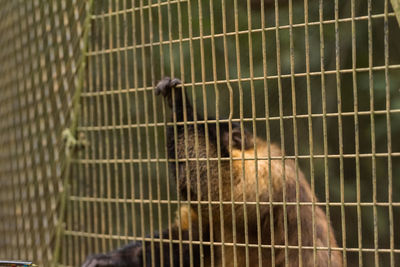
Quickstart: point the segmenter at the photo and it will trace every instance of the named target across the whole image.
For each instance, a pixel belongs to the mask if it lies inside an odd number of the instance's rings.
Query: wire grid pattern
[[[81,55],[82,25],[86,10],[84,1],[50,1],[30,0],[28,1],[0,1],[0,18],[0,86],[1,90],[0,103],[0,217],[0,260],[22,260],[31,261],[42,266],[50,266],[53,259],[57,228],[60,224],[60,198],[64,189],[62,177],[65,159],[65,148],[63,144],[62,131],[70,125],[72,105],[77,82],[78,61]]]
[[[172,226],[176,209],[185,203],[177,193],[177,187],[170,179],[167,165],[170,160],[166,155],[166,126],[232,122],[239,122],[269,142],[278,142],[286,157],[255,157],[259,159],[279,160],[292,159],[305,173],[319,201],[311,203],[253,202],[234,202],[239,205],[317,205],[323,208],[334,229],[340,248],[343,253],[344,266],[395,266],[400,260],[399,228],[395,222],[399,220],[400,199],[397,193],[399,172],[394,166],[399,165],[400,145],[398,140],[400,115],[399,85],[400,55],[397,49],[400,34],[397,22],[388,1],[344,1],[302,0],[274,1],[191,1],[115,1],[95,1],[88,55],[88,74],[81,98],[81,118],[78,130],[91,144],[73,159],[70,196],[67,205],[66,227],[62,247],[62,265],[77,266],[90,254],[109,251],[128,242],[142,240],[198,244],[199,241],[165,240],[153,238],[153,233]],[[153,90],[156,81],[164,76],[178,77],[182,80],[190,96],[194,109],[205,115],[212,114],[216,120],[171,123],[170,114],[163,101],[155,96]],[[219,242],[202,242],[215,247],[219,246],[272,247],[268,245]],[[186,158],[181,161],[228,161],[232,158]],[[198,201],[191,199],[191,204],[233,204],[220,201]],[[300,249],[296,246],[282,246],[287,249]]]

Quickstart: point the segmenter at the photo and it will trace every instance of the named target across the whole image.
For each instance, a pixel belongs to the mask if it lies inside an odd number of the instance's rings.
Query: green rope
[[[92,12],[93,0],[87,0],[87,8],[86,17],[83,26],[83,41],[84,43],[78,63],[79,68],[78,73],[78,80],[72,102],[72,108],[70,128],[66,129],[62,132],[62,136],[65,142],[65,148],[66,152],[65,159],[65,163],[63,167],[63,190],[60,194],[60,206],[58,222],[56,233],[55,247],[53,257],[52,266],[58,266],[61,242],[61,240],[64,230],[65,225],[64,220],[66,209],[66,204],[69,193],[68,185],[70,174],[70,166],[73,155],[77,147],[86,146],[86,141],[77,140],[75,136],[78,124],[80,109],[80,98],[82,89],[84,84],[88,45],[89,43],[89,32]]]
[[[400,0],[391,0],[391,2],[392,6],[397,18],[397,20],[399,24],[400,27]]]

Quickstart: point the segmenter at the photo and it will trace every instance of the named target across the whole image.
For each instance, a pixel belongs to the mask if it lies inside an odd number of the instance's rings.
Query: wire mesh
[[[211,245],[211,265],[218,265],[218,260],[213,258],[221,249],[223,255],[233,246],[235,253],[231,263],[221,259],[220,265],[240,265],[236,256],[241,247],[245,248],[245,264],[250,265],[249,251],[254,247],[261,256],[263,244],[251,242],[246,238],[241,242],[225,240],[214,233],[224,232],[224,222],[211,231],[210,240],[165,240],[153,237],[154,230],[160,232],[173,224],[174,211],[189,202],[195,210],[202,205],[219,206],[222,219],[224,212],[231,212],[233,225],[237,204],[246,207],[257,206],[257,229],[260,236],[260,205],[289,207],[295,205],[297,213],[304,204],[323,208],[334,230],[340,247],[326,249],[343,251],[343,266],[394,266],[399,260],[399,246],[395,221],[399,214],[399,200],[393,190],[398,187],[396,164],[399,160],[400,145],[394,138],[399,131],[396,122],[399,118],[399,56],[397,43],[400,35],[396,20],[388,1],[266,1],[188,1],[96,1],[92,22],[91,46],[88,53],[88,85],[82,95],[83,114],[79,131],[85,134],[92,145],[75,160],[76,177],[69,205],[74,216],[67,223],[66,239],[73,249],[65,252],[65,264],[72,265],[82,262],[88,254],[109,251],[130,241],[144,240],[158,242]],[[257,201],[239,200],[234,203],[222,200],[203,201],[180,194],[169,174],[167,163],[173,161],[189,164],[207,161],[208,167],[219,166],[208,171],[219,173],[219,188],[227,177],[221,177],[221,163],[236,159],[220,157],[190,157],[168,159],[166,152],[166,127],[187,127],[238,121],[252,131],[254,136],[279,144],[284,156],[254,154],[255,160],[294,160],[296,168],[303,169],[319,201],[301,202],[297,193],[295,202],[261,202],[257,194]],[[152,90],[156,81],[166,75],[180,78],[184,83],[194,110],[204,115],[205,119],[179,122],[169,120],[170,114],[163,101],[157,99]],[[289,246],[285,235],[286,245],[270,244],[277,249],[299,250],[299,246]],[[153,249],[145,252],[155,257]],[[227,211],[224,207],[229,204],[232,208]],[[210,114],[216,119],[207,119]],[[320,250],[314,246],[308,249]]]
[[[79,266],[89,254],[111,251],[129,242],[150,241],[150,249],[143,247],[143,255],[150,255],[152,264],[165,253],[181,259],[188,256],[192,266],[263,266],[262,256],[268,251],[272,265],[288,264],[291,251],[298,251],[300,260],[304,251],[328,251],[330,258],[336,250],[343,254],[343,266],[395,266],[400,260],[399,218],[400,212],[399,180],[400,144],[396,137],[400,135],[400,74],[399,27],[389,1],[355,0],[249,0],[245,1],[201,0],[98,0],[93,3],[85,79],[81,94],[78,132],[89,144],[75,154],[70,165],[69,188],[61,242],[60,263],[64,266]],[[0,43],[3,64],[0,68],[0,83],[3,88],[0,134],[1,232],[5,237],[0,244],[0,257],[34,259],[46,266],[53,258],[52,248],[60,196],[63,189],[61,174],[64,150],[60,137],[62,128],[69,127],[82,32],[85,2],[81,1],[68,3],[8,1],[1,9],[0,30],[4,37]],[[262,153],[255,142],[251,157],[243,150],[240,155],[225,157],[217,150],[213,156],[201,153],[202,137],[214,124],[218,132],[222,123],[238,123],[252,132],[252,137],[264,139],[269,147],[276,143],[283,154]],[[181,121],[153,91],[156,82],[165,76],[178,77],[182,81],[194,110],[194,119]],[[155,234],[173,226],[178,216],[178,227],[182,229],[181,214],[174,212],[188,204],[197,212],[198,220],[211,228],[198,230],[209,234],[194,240],[191,216],[188,225],[189,238],[162,238]],[[171,174],[170,162],[185,167],[187,184],[217,179],[218,198],[211,197],[212,187],[208,191],[208,199],[200,199],[181,191]],[[297,232],[298,245],[290,244],[288,211],[301,215],[302,207],[312,206],[313,245],[302,245],[302,231]],[[282,166],[283,199],[279,201],[265,201],[259,185],[267,180],[271,189],[271,176],[263,177],[257,166],[264,161]],[[243,185],[249,165],[254,163],[255,177],[254,198],[244,195],[235,200],[233,167],[240,161]],[[315,214],[319,206],[323,209],[339,246],[317,246]],[[176,132],[178,127],[184,127],[185,141],[181,157],[169,158],[167,132],[170,127]],[[266,244],[261,230],[266,224],[274,235],[274,220],[280,207],[284,211],[282,243],[273,235]],[[300,193],[301,169],[317,198],[303,202]],[[287,162],[292,162],[295,173],[296,191],[290,191],[285,177]],[[192,140],[196,151],[189,151],[190,129],[205,129],[204,133],[197,132]],[[169,250],[155,251],[156,244],[169,244]],[[200,244],[200,254],[209,256],[195,258],[193,248]],[[300,230],[303,222],[298,215],[295,223]],[[231,238],[226,236],[227,225],[233,229]],[[189,256],[183,253],[184,244],[189,244]],[[174,254],[172,244],[179,244],[179,253]],[[200,175],[200,167],[205,165],[207,170],[204,176]],[[228,186],[230,197],[222,198]],[[271,211],[265,221],[265,206]],[[175,145],[182,138],[174,134]],[[292,196],[295,201],[287,201],[285,195]],[[187,166],[195,166],[193,174]],[[203,145],[210,149],[210,142]]]
[[[29,260],[41,266],[50,266],[53,259],[57,228],[60,224],[60,207],[61,195],[64,190],[62,177],[65,166],[65,148],[63,144],[62,131],[70,126],[73,101],[77,80],[77,72],[81,55],[82,33],[82,23],[86,13],[84,1],[70,1],[64,2],[31,0],[33,1],[0,1],[0,33],[1,37],[0,46],[0,86],[1,90],[0,127],[0,236],[0,260]]]

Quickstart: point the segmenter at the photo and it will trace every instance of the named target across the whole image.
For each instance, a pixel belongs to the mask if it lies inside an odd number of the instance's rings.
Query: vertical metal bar
[[[260,1],[261,3],[261,16],[262,38],[262,50],[263,72],[263,78],[264,92],[265,100],[264,98],[265,108],[265,114],[267,150],[268,166],[268,170],[271,170],[272,161],[271,156],[271,139],[270,124],[269,117],[270,119],[269,108],[269,91],[267,78],[268,74],[267,63],[267,54],[266,41],[265,18],[265,10],[264,1]],[[269,205],[270,225],[271,259],[271,266],[275,266],[275,237],[274,216],[273,198],[272,173],[271,171],[268,171],[268,191]]]
[[[303,266],[302,253],[302,228],[301,224],[300,201],[300,195],[299,172],[299,166],[298,157],[299,153],[298,142],[298,133],[296,117],[297,111],[296,101],[295,72],[294,44],[293,37],[293,5],[292,0],[289,0],[289,32],[290,54],[290,63],[291,85],[292,102],[293,128],[294,146],[295,168],[296,192],[296,207],[297,219],[298,247],[299,255],[298,253],[299,265],[300,267]]]
[[[115,199],[121,199],[122,197],[123,203],[117,202],[116,204],[117,212],[122,205],[123,213],[122,234],[125,238],[128,234],[128,209],[126,200],[127,196],[127,183],[126,164],[127,166],[125,147],[126,149],[126,138],[124,133],[124,129],[120,126],[119,133],[119,140],[120,144],[119,148],[122,161],[121,166],[121,170],[122,174],[120,178],[116,175],[115,174],[116,185],[119,184],[120,179],[122,180],[122,196],[116,189],[116,194]],[[116,59],[117,69],[117,91],[118,100],[117,105],[118,109],[119,125],[123,125],[124,123],[123,119],[125,112],[131,112],[124,109],[124,105],[122,89],[122,68],[125,67],[125,73],[127,72],[126,67],[127,69],[126,57],[124,61],[126,66],[122,66],[121,57],[121,51],[116,52],[117,61]],[[116,41],[116,47],[119,48],[121,47],[121,32],[123,28],[120,24],[120,15],[116,15],[116,29],[115,33]],[[122,33],[123,39],[126,43],[126,31]],[[114,158],[117,158],[118,153],[115,150],[114,154]],[[114,146],[116,149],[118,140],[115,140]],[[124,94],[125,98],[129,98],[129,94]],[[126,12],[123,12],[124,19],[126,19]],[[126,4],[125,0],[122,3],[124,8]],[[125,75],[125,79],[128,79],[129,75]],[[118,162],[114,164],[118,167]],[[115,138],[116,137],[117,133],[114,133]],[[120,232],[117,232],[118,235],[121,235]],[[117,171],[116,169],[116,174],[120,174]],[[118,6],[116,8],[118,11]],[[126,21],[122,21],[123,23]]]
[[[372,1],[368,0],[368,51],[369,73],[369,88],[370,96],[369,94],[370,104],[370,111],[371,133],[371,151],[372,155],[371,159],[372,163],[372,168],[371,170],[373,183],[372,187],[373,211],[374,242],[374,246],[375,250],[374,252],[375,260],[375,267],[379,267],[378,238],[378,218],[376,202],[377,202],[376,174],[376,159],[375,155],[376,151],[375,125],[374,110],[374,93],[373,66],[373,44],[372,37],[373,39],[371,15],[372,11]]]
[[[180,72],[182,83],[182,96],[186,94],[185,87],[184,89],[185,71],[184,59],[183,44],[182,13],[181,8],[181,4],[178,0],[177,4],[178,20],[179,56],[179,60]],[[184,137],[185,143],[184,141],[185,149],[185,163],[186,171],[185,175],[187,188],[191,187],[190,175],[189,171],[188,140],[187,114],[186,106],[186,102],[187,98],[186,97],[182,97],[183,104],[182,102],[183,109]],[[192,246],[190,245],[189,251],[190,261],[190,265],[193,266],[193,257]],[[191,198],[189,190],[187,193],[187,205],[191,208]],[[176,139],[175,141],[176,150],[178,145],[177,138],[178,138],[177,134],[173,134]],[[180,263],[181,267],[183,267],[183,255],[180,255],[181,259]],[[174,123],[176,123],[176,118],[174,119]],[[176,113],[173,114],[176,117]],[[178,153],[175,154],[178,156]],[[182,251],[179,252],[182,254]],[[177,193],[179,194],[179,190]]]
[[[98,73],[97,60],[97,56],[88,58],[88,71],[89,75],[88,80],[88,92],[94,92],[96,88],[100,88],[99,81],[100,73]],[[101,185],[101,180],[98,179],[100,176],[99,168],[95,165],[91,165],[92,172],[90,172],[92,176],[92,183],[93,197],[96,198],[102,197],[99,194],[98,187],[99,181]],[[95,123],[95,115],[96,111],[94,107],[95,102],[95,98],[87,99],[88,105],[89,107],[84,108],[83,113],[84,117],[88,118],[88,124],[90,122]],[[99,224],[103,224],[102,220],[98,221],[99,216],[98,203],[93,202],[93,223],[92,232],[97,233],[102,232],[99,228]],[[85,158],[89,160],[95,159],[99,155],[92,151],[89,154],[89,149],[85,149]],[[97,253],[100,251],[99,246],[99,242],[97,242],[97,238],[93,238],[94,246],[94,251],[90,251]],[[90,140],[95,141],[99,140],[94,133],[97,131],[90,131]],[[91,51],[96,50],[95,42],[92,42],[88,50]],[[101,116],[97,112],[97,117]],[[90,174],[88,172],[87,176],[88,178]],[[94,33],[92,37],[97,35]],[[88,104],[92,102],[92,105]],[[86,138],[89,136],[86,134]],[[93,32],[93,28],[91,31]]]
[[[226,266],[225,257],[226,252],[225,249],[225,218],[224,214],[222,200],[223,202],[223,194],[222,187],[223,187],[221,163],[221,151],[220,128],[219,121],[220,117],[219,112],[219,102],[220,104],[219,95],[219,91],[217,86],[214,82],[216,116],[215,114],[216,122],[217,148],[217,157],[218,175],[219,197],[220,223],[221,246],[222,258],[222,266]],[[216,40],[212,39],[212,52],[213,74],[214,80],[217,79],[215,69],[216,69],[215,48],[215,41]],[[202,79],[205,80],[204,61],[204,53],[202,50]],[[203,99],[206,100],[205,86],[203,86]],[[207,111],[207,102],[204,102],[204,110]],[[214,34],[214,25],[211,25],[212,29],[211,30]],[[208,112],[206,112],[204,117],[208,117]],[[208,135],[206,140],[209,140]],[[199,6],[201,6],[200,1],[199,2]]]
[[[241,138],[241,148],[242,152],[241,154],[242,172],[241,181],[243,188],[243,206],[244,226],[245,244],[245,248],[246,266],[250,266],[249,254],[249,250],[248,243],[249,245],[248,234],[248,224],[246,196],[245,183],[245,164],[244,157],[245,159],[244,135],[243,112],[243,90],[241,82],[240,52],[239,35],[239,17],[238,4],[236,0],[234,2],[234,10],[235,32],[236,59],[237,68],[237,72],[239,92],[239,110],[240,116]]]
[[[363,266],[362,253],[362,226],[361,203],[361,192],[360,171],[359,148],[359,132],[358,109],[358,100],[357,79],[357,75],[356,70],[357,66],[356,57],[356,38],[355,11],[355,0],[351,0],[351,14],[352,22],[351,20],[352,43],[352,74],[353,84],[354,112],[355,146],[356,171],[357,203],[357,218],[358,238],[359,260],[359,266],[361,267]]]
[[[222,16],[223,38],[224,54],[225,78],[229,92],[229,120],[228,124],[229,132],[229,153],[230,157],[229,161],[230,169],[230,180],[232,208],[232,228],[233,250],[233,262],[235,267],[237,266],[237,249],[236,216],[234,198],[234,190],[233,192],[234,184],[233,170],[232,149],[232,126],[233,102],[233,91],[229,80],[230,78],[229,68],[228,53],[226,33],[226,4],[225,0],[221,1]],[[215,41],[214,37],[215,33],[214,6],[213,0],[210,0],[210,18],[212,41],[212,50],[214,54],[215,48]],[[213,263],[214,258],[213,255],[213,246],[211,246],[211,262]],[[217,78],[216,73],[213,73],[214,80]],[[213,59],[213,66],[215,64]]]
[[[203,98],[204,112],[204,125],[206,140],[208,140],[208,126],[207,122],[208,116],[207,109],[207,105],[206,88],[204,83],[206,79],[205,74],[205,59],[204,57],[203,24],[202,1],[198,1],[198,5],[199,19],[198,18],[199,26],[200,48],[201,81],[203,82],[202,87]],[[204,265],[204,259],[203,236],[203,225],[202,210],[200,202],[201,198],[198,193],[198,221],[200,248],[200,266],[203,267]],[[201,191],[200,182],[201,176],[200,178],[199,165],[199,158],[198,149],[199,147],[197,133],[198,129],[195,129],[196,134],[195,138],[196,158],[196,164],[197,186],[197,191],[200,192]],[[214,39],[215,38],[211,37],[212,47],[212,56],[213,68],[214,80],[217,80],[216,76],[215,63],[215,54]],[[209,181],[209,172],[207,172],[207,181]],[[206,149],[208,159],[208,144],[206,144],[207,148]],[[216,84],[214,84],[216,91],[217,89]],[[211,23],[211,28],[213,28],[213,23]],[[196,123],[194,127],[197,127]],[[198,119],[196,117],[195,121]],[[213,31],[213,29],[210,30]]]
[[[160,160],[159,151],[158,122],[156,104],[156,96],[153,89],[151,90],[152,94],[152,100],[154,128],[155,155],[156,159],[156,165],[155,172],[156,170],[157,193],[157,201],[158,223],[159,239],[159,244],[160,248],[164,247],[163,246],[162,223],[161,199],[160,176]],[[149,19],[149,23],[150,51],[150,61],[151,77],[151,81],[155,82],[155,67],[156,65],[154,59],[154,49],[152,44],[154,43],[153,30],[153,20],[152,9],[153,8],[149,7],[148,12]],[[160,266],[164,265],[163,249],[160,249],[159,248],[160,258]],[[162,45],[160,41],[160,51]],[[150,165],[150,162],[147,164]]]
[[[86,211],[86,216],[87,222],[82,225],[87,225],[86,231],[91,233],[95,232],[94,226],[96,221],[97,221],[95,216],[93,216],[94,210],[96,203],[92,203],[88,201],[85,201]],[[89,103],[91,99],[86,98],[86,99],[81,98],[81,125],[90,125],[90,119],[88,109]],[[94,178],[96,176],[91,176],[91,165],[87,162],[85,163],[79,163],[80,169],[84,168],[80,172],[79,177],[81,180],[84,176],[88,179],[92,179],[91,185],[97,184]],[[85,254],[93,253],[94,247],[95,239],[91,238],[86,238],[86,242],[87,244]],[[89,76],[84,82],[88,91],[92,91],[93,87],[93,83],[92,76]],[[89,149],[84,149],[79,156],[84,158],[85,160],[89,160]],[[92,63],[88,58],[87,63],[87,72],[91,74],[93,71],[93,67]],[[84,132],[78,132],[77,135],[79,136],[83,136]],[[92,190],[96,186],[91,186]],[[90,49],[90,45],[88,45],[88,50]],[[93,194],[93,190],[91,193]]]
[[[139,195],[140,203],[139,201],[140,209],[140,226],[142,238],[144,238],[145,234],[144,225],[144,205],[143,201],[144,197],[143,190],[143,170],[142,149],[142,145],[140,128],[139,103],[138,94],[139,94],[138,90],[135,90],[135,104],[134,102],[135,110],[135,116],[136,114],[135,121],[136,125],[135,126],[136,130],[137,145],[139,176]],[[135,6],[135,2],[136,1],[132,0],[132,24],[133,48],[134,46],[133,53],[133,73],[134,87],[135,89],[139,88],[138,81],[138,71],[137,62],[139,62],[136,49],[137,42],[136,35],[136,21]],[[143,258],[146,258],[146,254],[149,253],[145,247],[144,242],[142,242],[142,248]],[[144,266],[146,266],[146,262],[144,262]],[[133,197],[135,192],[132,192]]]
[[[79,186],[79,177],[84,177],[81,163],[69,167],[71,170],[72,176],[71,183],[75,186],[76,190],[72,190],[79,196],[84,195],[83,191],[83,187]],[[78,200],[76,212],[77,214],[77,220],[80,225],[87,225],[85,213],[85,203],[81,200],[82,199]],[[86,249],[87,249],[88,240],[82,236],[78,236],[79,243],[78,248],[79,253],[76,253],[79,255],[78,262],[83,262],[87,253]],[[73,5],[74,15],[74,19],[77,19],[79,15],[76,4],[74,7]],[[48,11],[46,7],[44,14],[40,15],[44,17],[49,17]],[[76,84],[77,79],[75,76],[73,80]],[[42,69],[45,69],[45,66],[43,64]],[[66,153],[71,153],[70,151]],[[76,116],[76,114],[72,116]],[[70,120],[74,120],[73,118]],[[85,231],[85,229],[82,230]],[[65,148],[68,149],[70,148]]]
[[[141,238],[145,238],[145,234],[144,215],[145,215],[144,210],[143,173],[143,168],[142,145],[142,141],[140,127],[139,97],[139,93],[137,89],[139,88],[138,79],[139,79],[138,74],[138,69],[137,64],[134,64],[134,78],[135,98],[135,111],[136,119],[137,141],[138,152],[139,168],[139,190],[140,206],[141,228]],[[137,55],[136,46],[137,42],[136,37],[136,15],[134,11],[132,14],[134,40],[133,45],[135,47],[133,51],[133,59],[135,62],[139,62],[139,58]],[[143,258],[147,258],[146,254],[152,252],[147,251],[143,241],[142,244]],[[142,10],[142,1],[140,1],[139,12],[141,12],[140,16],[143,17]],[[132,2],[133,9],[135,6],[134,0]],[[143,86],[145,89],[145,82],[143,78]],[[144,266],[147,266],[146,262],[144,262]],[[143,40],[139,43],[143,44]],[[140,31],[143,31],[142,26]],[[142,63],[142,69],[143,67],[143,62]],[[143,55],[141,59],[143,60]],[[142,24],[142,22],[139,23]]]
[[[104,56],[98,55],[94,58],[95,61],[94,66],[95,64],[96,80],[95,85],[98,90],[105,89],[101,86],[104,85],[104,80],[103,82],[105,76],[101,67],[104,62],[103,57]],[[103,198],[105,194],[105,180],[104,173],[103,164],[99,164],[98,168],[100,185],[99,188],[99,196]],[[96,100],[95,98],[96,104],[97,112],[97,125],[101,125],[102,121],[102,114],[104,114],[102,107],[100,95],[96,93]],[[101,201],[100,206],[100,210],[101,218],[100,222],[101,228],[101,233],[106,233],[106,220],[105,216],[106,214],[105,207],[105,203]],[[103,158],[104,151],[103,144],[98,144],[98,158]],[[102,29],[100,33],[101,35],[101,44],[103,44],[104,34],[104,20],[102,19],[100,24]],[[101,250],[107,250],[106,240],[103,236]],[[102,140],[102,135],[100,131],[97,131],[97,137],[93,140]],[[95,42],[95,50],[98,51],[100,46],[99,47],[99,42]]]
[[[346,267],[347,265],[346,242],[346,231],[345,208],[345,195],[344,191],[345,189],[344,180],[343,145],[343,132],[342,109],[341,79],[340,70],[341,66],[340,57],[340,38],[339,34],[340,30],[339,25],[339,1],[335,0],[335,47],[336,69],[336,87],[337,99],[338,121],[338,128],[339,150],[339,156],[340,154],[339,163],[340,186],[341,212],[342,241],[343,255],[343,266]]]
[[[168,26],[169,48],[171,76],[175,78],[173,46],[172,40],[173,42],[172,31],[172,14],[170,0],[169,0],[167,5],[168,9]],[[177,128],[176,121],[177,123],[176,113],[172,112],[173,122],[174,140],[175,148],[174,146],[175,158],[175,170],[176,176],[178,179],[179,175],[179,165],[177,149],[178,138],[177,133]],[[178,229],[179,253],[179,260],[181,267],[182,267],[183,258],[182,251],[182,235],[181,218],[181,214],[177,211]],[[177,208],[180,212],[181,205],[181,198],[179,192],[179,187],[178,182],[176,186],[177,198]],[[173,109],[175,109],[175,92],[176,91],[172,90]],[[181,72],[181,76],[184,77],[184,76]],[[181,35],[181,29],[180,31],[180,37]],[[184,80],[181,81],[184,83]]]
[[[147,66],[145,46],[144,45],[146,41],[145,38],[145,29],[144,14],[143,1],[140,1],[140,17],[141,39],[142,49],[141,54],[142,68],[142,72],[144,104],[145,130],[146,137],[145,140],[146,144],[147,166],[147,173],[149,200],[149,210],[150,228],[151,256],[151,263],[153,267],[155,266],[155,261],[154,250],[155,252],[154,243],[154,230],[153,221],[154,223],[153,214],[153,204],[152,181],[152,176],[150,164],[151,158],[150,152],[149,127],[149,111],[147,95]],[[150,32],[151,36],[150,42],[152,40],[152,32]]]
[[[188,20],[189,38],[189,45],[190,65],[190,69],[192,86],[193,110],[194,132],[195,140],[196,172],[199,173],[198,162],[198,136],[197,113],[197,105],[195,88],[194,84],[196,80],[195,75],[194,59],[193,42],[193,29],[191,9],[191,4],[190,0],[188,0],[187,3]],[[189,247],[190,265],[193,266],[195,260],[193,257],[193,238],[192,219],[189,214]],[[189,158],[188,149],[187,151],[188,146],[187,144],[188,140],[186,130],[185,135],[186,144],[185,142],[185,155],[188,160]],[[189,171],[191,171],[187,167],[187,176],[186,178],[189,183],[187,184],[188,188],[191,188],[191,179]],[[190,208],[192,207],[191,202],[191,198],[189,190],[188,193],[188,204]],[[197,176],[197,181],[200,179],[199,175],[195,175]],[[184,106],[186,106],[185,101],[184,99]]]
[[[168,219],[169,239],[169,252],[170,266],[174,265],[173,264],[173,249],[172,227],[171,222],[172,218],[171,211],[171,200],[170,191],[168,158],[167,137],[167,125],[166,110],[165,101],[162,101],[162,106],[163,122],[164,122],[163,126],[164,140],[164,149],[166,156],[167,160],[165,166],[166,170],[167,198]],[[160,3],[160,0],[157,1],[158,5],[159,29],[160,53],[160,59],[161,77],[164,77],[164,63],[163,40],[163,32],[162,15]],[[173,78],[173,67],[171,71]]]
[[[395,246],[394,235],[394,227],[393,204],[393,181],[392,148],[392,132],[390,111],[391,109],[390,88],[389,69],[389,35],[388,12],[388,0],[385,0],[384,5],[384,47],[385,69],[385,95],[386,113],[387,141],[387,145],[388,177],[388,186],[389,222],[390,244],[390,266],[393,267],[395,266],[395,257],[394,250]]]
[[[254,85],[254,71],[253,54],[252,29],[252,20],[251,5],[250,0],[247,0],[247,14],[248,34],[249,56],[250,80],[251,97],[252,109],[252,125],[254,144],[254,155],[255,173],[255,177],[256,185],[255,183],[256,203],[257,239],[258,249],[257,247],[258,253],[258,265],[262,267],[262,256],[261,241],[262,243],[261,234],[261,222],[260,207],[259,200],[260,202],[259,193],[259,186],[258,163],[257,145],[256,118],[257,117],[256,110],[255,90]],[[264,12],[264,10],[261,11]]]
[[[91,233],[95,233],[95,224],[97,221],[95,216],[93,216],[95,211],[96,203],[92,203],[85,200],[86,211],[87,223],[86,222],[87,227],[85,230]],[[81,121],[82,125],[86,125],[90,124],[89,107],[88,109],[90,99],[81,99],[81,108],[82,112],[81,114],[82,118]],[[91,185],[97,183],[93,178],[97,176],[91,176],[91,172],[92,166],[87,162],[79,164],[83,166],[83,170],[81,172],[80,177],[87,177],[87,179],[92,179]],[[87,238],[87,244],[88,244],[87,248],[86,253],[92,253],[94,249],[95,243],[96,245],[95,239],[91,238]],[[93,87],[93,81],[91,75],[85,82],[84,80],[85,86],[89,92]],[[89,150],[85,149],[81,154],[85,160],[89,160],[90,156]],[[93,68],[92,63],[88,58],[87,63],[87,69],[88,73],[93,73]],[[80,132],[76,135],[82,136],[86,133]],[[97,194],[92,191],[96,186],[92,186],[91,194]],[[88,51],[90,48],[88,46]]]
[[[133,235],[136,239],[137,235],[136,224],[136,219],[135,196],[136,187],[135,182],[133,158],[134,156],[134,149],[132,127],[132,115],[131,98],[129,92],[126,95],[126,107],[125,111],[127,115],[128,147],[129,169],[130,178],[131,194],[130,198],[133,202],[131,204],[131,211],[132,215],[131,220],[132,226],[129,228],[133,228]],[[129,82],[130,74],[128,70],[128,57],[127,48],[124,51],[124,57],[125,67],[124,65],[125,73],[125,87],[128,88],[132,85]],[[128,38],[127,33],[124,36],[124,47],[128,47]],[[128,22],[127,14],[125,11],[123,17],[125,22]],[[136,39],[134,30],[132,33],[132,42]],[[127,0],[124,0],[124,6],[128,5],[127,4]],[[131,64],[135,65],[136,63],[133,59]],[[131,18],[134,19],[134,15],[132,15]],[[135,12],[135,9],[130,12]],[[138,152],[140,149],[138,147]]]
[[[108,151],[107,157],[107,161],[111,159],[111,153],[115,159],[118,154],[117,146],[117,142],[116,119],[116,114],[115,95],[114,91],[110,96],[109,105],[110,103],[110,113],[106,111],[106,117],[111,113],[111,125],[112,145],[113,147],[111,152],[110,142],[105,149]],[[119,202],[113,203],[108,204],[115,207],[110,210],[109,218],[110,226],[110,230],[114,228],[111,227],[114,226],[115,231],[118,236],[121,232],[120,226],[121,226],[120,220],[121,216],[120,217]],[[115,80],[116,80],[115,76],[120,76],[120,68],[118,62],[114,63],[115,59],[113,53],[108,53],[109,61],[108,63],[109,67],[109,76],[110,74],[109,82],[109,86],[108,90],[114,90]],[[111,186],[111,179],[114,179],[114,196],[112,196],[112,185],[110,189],[109,187],[110,193],[109,198],[118,198],[119,194],[118,164],[119,163],[114,162],[111,170],[111,166],[108,167],[108,172],[110,184]],[[119,38],[118,30],[119,26],[118,24],[114,26],[113,23],[113,15],[108,18],[109,27],[108,38],[110,48],[114,48],[114,44],[113,39],[115,35]],[[112,1],[109,1],[108,9],[108,13],[111,14],[113,13],[113,8]],[[117,75],[114,75],[114,64],[116,63],[117,65]],[[119,237],[117,241],[118,248],[121,244]],[[110,216],[115,212],[115,221],[114,223],[112,219],[114,216]],[[116,26],[117,29],[115,34],[113,29]],[[109,233],[114,235],[113,230]],[[105,102],[105,106],[109,103]],[[109,125],[107,122],[105,125]]]
[[[311,180],[312,202],[312,226],[313,248],[313,266],[316,266],[317,256],[317,243],[315,216],[316,203],[315,190],[315,179],[314,156],[313,131],[312,114],[312,102],[311,91],[310,68],[310,46],[309,29],[309,25],[308,0],[304,0],[305,30],[305,38],[306,60],[306,80],[307,102],[308,128],[309,139],[310,171]]]
[[[280,50],[279,21],[279,11],[278,0],[275,0],[275,28],[277,59],[277,66],[278,86],[279,108],[280,137],[282,158],[281,160],[282,170],[282,192],[283,204],[284,226],[284,246],[285,262],[285,266],[288,267],[289,265],[288,250],[288,225],[286,195],[286,179],[285,156],[285,141],[283,119],[283,103],[281,73],[281,57]]]
[[[326,99],[327,101],[326,94],[325,69],[325,44],[323,26],[322,22],[324,21],[323,14],[323,0],[319,0],[319,12],[320,28],[319,26],[320,34],[320,54],[321,76],[321,82],[322,104],[322,111],[323,115],[322,119],[323,121],[323,135],[324,157],[325,183],[325,191],[326,213],[328,227],[327,229],[328,253],[328,266],[331,266],[331,243],[329,230],[330,228],[330,211],[329,204],[330,206],[329,190],[330,192],[329,185],[329,179],[328,156],[328,152],[327,123]]]
[[[105,189],[107,209],[108,233],[111,236],[113,232],[112,225],[113,225],[112,218],[111,192],[112,186],[111,186],[110,155],[110,151],[109,132],[105,130],[104,142],[105,140],[105,169],[106,171],[105,176],[107,189],[106,187]],[[103,91],[107,91],[107,79],[106,81],[107,73],[106,67],[107,65],[105,55],[106,54],[102,54],[101,58],[102,78],[102,86]],[[108,125],[108,113],[109,115],[107,99],[105,94],[102,100],[102,104],[104,113],[104,117],[100,124]],[[102,15],[102,41],[101,39],[103,49],[105,48],[106,44],[105,18]],[[109,242],[109,250],[113,248],[113,242],[110,237]]]

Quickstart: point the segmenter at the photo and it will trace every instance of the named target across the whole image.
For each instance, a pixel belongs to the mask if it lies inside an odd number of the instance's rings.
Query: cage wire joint
[[[400,0],[391,0],[391,3],[394,11],[396,15],[397,20],[399,24],[400,27]]]
[[[89,146],[89,142],[86,140],[85,136],[81,133],[77,139],[72,133],[71,129],[67,128],[62,133],[62,137],[65,143],[66,148],[65,152],[67,157],[68,157],[74,152],[82,149]]]

